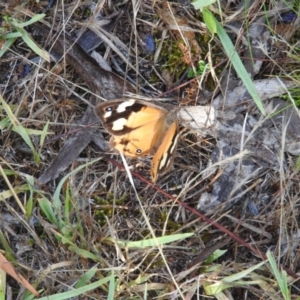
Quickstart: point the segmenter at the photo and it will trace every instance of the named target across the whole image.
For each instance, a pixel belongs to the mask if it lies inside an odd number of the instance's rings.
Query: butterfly
[[[168,110],[164,108],[149,102],[135,99],[127,98],[129,99],[117,99],[99,103],[94,109],[96,114],[101,121],[106,131],[112,135],[110,142],[111,147],[129,157],[138,157],[142,156],[153,155],[150,171],[152,182],[156,182],[158,175],[168,170],[173,162],[179,135],[179,126],[177,116],[177,109]]]

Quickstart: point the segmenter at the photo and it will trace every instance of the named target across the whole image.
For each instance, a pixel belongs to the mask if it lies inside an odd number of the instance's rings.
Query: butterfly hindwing
[[[160,133],[155,130],[155,126],[160,124],[162,122],[156,121],[158,122],[151,122],[144,125],[129,132],[125,135],[120,136],[116,135],[112,137],[110,142],[112,147],[128,156],[133,157],[149,155],[153,154],[153,149],[155,148],[155,144],[158,139],[158,133]]]
[[[151,177],[153,182],[156,182],[158,174],[166,172],[170,167],[173,161],[178,141],[179,133],[179,127],[176,119],[169,127],[164,134],[164,138],[162,139],[161,143],[155,153],[153,158],[151,162]]]

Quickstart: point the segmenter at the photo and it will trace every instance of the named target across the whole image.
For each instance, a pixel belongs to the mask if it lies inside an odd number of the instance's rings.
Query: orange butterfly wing
[[[154,128],[160,128],[162,123],[161,119],[149,122],[139,127],[134,127],[134,129],[127,134],[122,136],[112,136],[110,142],[112,147],[120,152],[124,153],[126,155],[131,157],[144,156],[153,154],[153,151],[155,147],[156,142],[159,138],[159,131]]]
[[[169,111],[151,103],[139,100],[131,99],[126,100],[122,99],[117,99],[98,104],[95,108],[95,113],[100,119],[105,128],[112,136],[110,142],[112,147],[127,156],[134,157],[154,154],[151,164],[151,177],[153,182],[156,181],[158,173],[162,173],[170,167],[173,160],[174,154],[176,148],[178,136],[178,123],[174,111]]]
[[[96,113],[105,128],[112,136],[110,142],[112,147],[128,156],[132,157],[143,156],[153,154],[153,149],[158,138],[157,136],[163,124],[165,118],[168,112],[164,109],[146,102],[138,100],[123,100],[114,100],[98,104],[95,108]]]

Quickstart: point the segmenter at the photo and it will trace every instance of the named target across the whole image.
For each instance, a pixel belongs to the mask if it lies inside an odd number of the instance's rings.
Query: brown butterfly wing
[[[158,146],[154,156],[151,162],[151,177],[153,182],[156,182],[158,174],[166,172],[170,167],[173,161],[175,152],[177,146],[179,133],[179,127],[178,123],[175,118],[171,124],[165,124],[166,129],[163,134],[160,144],[156,146]]]
[[[165,119],[168,112],[164,109],[144,101],[132,99],[126,100],[114,100],[107,103],[100,103],[95,108],[95,112],[101,121],[106,130],[113,135],[111,139],[111,146],[120,152],[132,157],[141,156],[152,154],[160,135],[160,130],[163,125]]]

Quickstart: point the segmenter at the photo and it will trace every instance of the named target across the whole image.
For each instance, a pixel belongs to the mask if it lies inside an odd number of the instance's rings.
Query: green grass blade
[[[11,32],[13,33],[8,33],[1,36],[0,35],[0,40],[5,40],[14,39],[22,36],[22,34],[18,32]]]
[[[90,282],[94,275],[97,273],[98,269],[95,267],[92,268],[86,272],[76,284],[75,287],[78,288],[85,286],[88,283],[86,282]]]
[[[252,97],[262,114],[265,115],[265,110],[256,90],[253,83],[238,54],[231,40],[226,32],[219,22],[215,18],[211,12],[207,9],[203,9],[202,13],[204,18],[208,23],[206,24],[211,32],[213,34],[217,33],[226,53],[232,64],[237,73],[246,87],[249,93]]]
[[[35,162],[38,163],[40,162],[40,157],[33,144],[28,133],[27,129],[22,126],[22,125],[19,124],[14,127],[15,131],[19,134],[27,145],[28,145],[32,152],[34,159]]]
[[[58,226],[59,224],[58,220],[56,217],[56,215],[53,209],[52,204],[49,200],[42,195],[41,194],[41,199],[38,200],[39,205],[43,212],[46,216],[50,223],[55,224]]]
[[[37,55],[41,57],[48,62],[50,62],[50,56],[48,52],[40,48],[28,34],[24,29],[20,28],[16,28],[22,35],[22,37],[21,37],[23,40],[31,50],[35,52]]]
[[[201,9],[210,5],[216,2],[216,0],[196,0],[198,1],[193,1],[192,4],[195,8],[196,9]]]
[[[40,147],[42,148],[44,144],[46,136],[49,134],[50,134],[52,133],[48,133],[48,130],[50,122],[48,120],[44,127],[41,134],[40,143]]]
[[[94,160],[78,167],[74,170],[62,178],[57,187],[54,193],[53,198],[53,205],[57,211],[61,211],[61,203],[60,198],[61,190],[65,182],[70,176],[75,174],[84,168],[102,159],[100,158],[95,160]]]
[[[13,196],[13,194],[11,190],[2,190],[0,193],[0,201],[3,201]],[[28,184],[24,184],[24,185],[14,187],[14,193],[17,194],[22,193],[29,190]]]
[[[26,174],[25,177],[28,184],[29,189],[30,193],[26,204],[26,214],[27,220],[29,219],[32,214],[33,208],[33,200],[34,188],[33,190],[34,184],[34,180],[33,176]]]
[[[32,151],[34,157],[34,161],[38,163],[40,161],[40,157],[35,149],[34,145],[32,143],[29,135],[27,130],[22,126],[14,115],[10,107],[4,100],[0,95],[0,100],[5,111],[12,125],[14,130],[19,134]]]
[[[132,241],[116,241],[116,242],[120,247],[133,248],[139,248],[156,247],[158,243],[159,244],[161,245],[166,244],[180,240],[188,238],[194,235],[194,233],[186,233],[182,234],[177,234],[149,239],[130,242]]]
[[[39,21],[45,17],[47,15],[45,14],[37,14],[35,15],[29,20],[25,22],[16,23],[15,19],[14,21],[13,19],[12,22],[13,26],[17,27],[21,27],[22,28],[33,24]]]
[[[279,271],[275,260],[271,252],[269,251],[268,250],[266,254],[272,270],[275,277],[284,299],[289,300],[290,298],[290,292],[288,286],[287,274],[283,269],[281,272]]]
[[[102,286],[111,280],[112,275],[109,276],[104,278],[93,283],[89,284],[77,289],[73,289],[67,292],[61,293],[59,293],[55,295],[47,296],[39,298],[39,300],[59,300],[70,299],[74,297],[82,296],[82,294],[86,293]]]
[[[229,276],[225,277],[221,280],[215,283],[211,284],[205,284],[204,287],[205,290],[208,295],[215,295],[226,289],[236,286],[253,285],[258,284],[261,282],[259,280],[255,281],[247,281],[245,280],[246,276],[247,276],[255,270],[262,267],[265,263],[265,261],[263,261],[245,270]]]
[[[15,42],[16,38],[10,38],[12,39],[8,39],[2,47],[2,49],[0,51],[0,58],[2,57],[11,46],[14,42]]]
[[[223,250],[217,249],[219,250],[215,250],[212,255],[210,255],[208,259],[205,260],[206,265],[207,264],[212,262],[216,260],[222,256],[227,252],[227,250]]]
[[[114,272],[112,269],[111,276],[109,283],[109,287],[107,299],[109,300],[113,300],[115,299],[114,297],[116,285],[115,284],[115,279]]]

